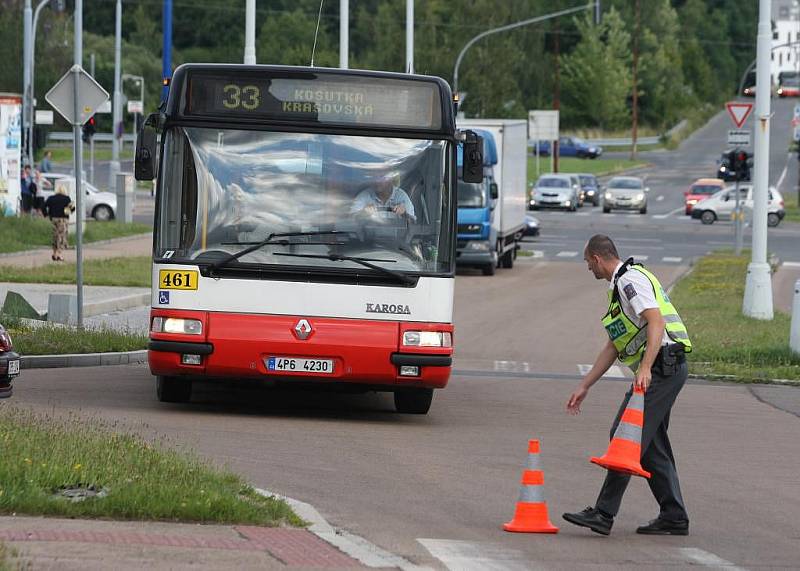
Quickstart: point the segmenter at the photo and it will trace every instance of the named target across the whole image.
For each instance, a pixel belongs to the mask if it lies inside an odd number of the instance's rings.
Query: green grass
[[[41,355],[74,354],[109,352],[122,352],[146,349],[148,339],[147,335],[133,334],[107,328],[86,328],[82,331],[72,328],[46,324],[36,327],[25,324],[19,318],[1,314],[2,322],[12,337],[15,351],[23,355]]]
[[[146,287],[151,286],[151,257],[122,257],[94,260],[84,260],[83,267],[83,284],[88,285],[109,286]],[[71,284],[76,283],[76,265],[72,263],[54,263],[34,268],[27,268],[12,266],[0,266],[0,279],[6,282],[31,283]]]
[[[689,355],[690,372],[695,374],[732,375],[740,380],[760,382],[770,379],[800,379],[800,356],[792,354],[789,347],[790,316],[776,310],[773,321],[757,320],[743,316],[741,311],[747,268],[750,258],[749,252],[738,257],[728,252],[720,252],[701,258],[690,274],[679,281],[670,296],[686,324],[695,349]]]
[[[273,526],[285,524],[300,526],[305,525],[283,501],[261,496],[238,476],[211,466],[192,454],[179,453],[169,449],[164,441],[149,442],[120,430],[118,426],[97,420],[82,420],[74,416],[57,418],[11,407],[6,409],[0,419],[0,442],[4,443],[0,467],[0,513],[54,516],[217,523],[242,523]],[[56,496],[59,490],[78,486],[106,490],[107,496],[72,502]]]
[[[793,222],[800,222],[800,206],[798,202],[798,196],[796,192],[787,192],[783,194],[786,214],[784,221]]]
[[[72,164],[73,160],[73,150],[72,146],[61,146],[57,147],[49,147],[45,150],[53,151],[51,162],[56,163],[67,163]],[[95,143],[95,150],[94,155],[95,161],[110,161],[112,158],[112,149],[110,145]],[[119,160],[132,160],[134,155],[132,144],[126,143],[123,150],[119,155]],[[88,170],[88,162],[90,159],[89,145],[84,143],[83,148],[84,168]]]
[[[568,157],[559,159],[559,171],[565,173],[584,173],[593,174],[597,176],[604,176],[614,174],[626,170],[638,167],[645,166],[647,163],[643,161],[633,161],[626,159],[582,159]],[[537,173],[536,168],[536,156],[528,156],[528,179],[529,183],[534,183],[539,178],[539,174],[545,174],[550,172],[550,157],[540,157],[539,162],[541,173]]]
[[[16,217],[8,217],[0,215],[0,253],[9,253],[50,246],[52,242],[52,224],[48,219],[24,216]],[[128,223],[87,221],[84,233],[84,243],[88,243],[115,238],[152,232],[152,226],[140,223]],[[69,244],[74,245],[75,237],[72,233],[69,237]]]

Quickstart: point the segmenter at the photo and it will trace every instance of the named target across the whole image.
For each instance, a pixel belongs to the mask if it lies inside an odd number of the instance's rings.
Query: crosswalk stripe
[[[663,257],[662,260],[663,262],[672,263],[679,263],[682,261],[682,257]]]
[[[787,261],[783,261],[785,262],[782,262],[782,265],[788,268],[796,268],[800,267],[800,262]]]
[[[561,251],[556,254],[557,257],[574,257],[578,255],[578,252],[574,251]]]
[[[712,553],[698,548],[677,548],[684,559],[692,563],[705,567],[709,567],[717,569],[723,569],[727,571],[746,571],[745,569]]]
[[[521,551],[490,543],[454,540],[419,538],[416,540],[422,545],[449,570],[454,571],[522,571],[544,569],[525,559],[525,554]]]

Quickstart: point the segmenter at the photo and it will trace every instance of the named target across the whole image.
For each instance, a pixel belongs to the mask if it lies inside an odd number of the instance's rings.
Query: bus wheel
[[[156,385],[157,397],[160,402],[185,403],[190,401],[192,390],[191,380],[187,377],[156,376]]]
[[[400,413],[413,414],[427,414],[431,406],[433,394],[433,389],[419,388],[415,389],[403,389],[395,391],[394,396],[394,400],[396,411]]]

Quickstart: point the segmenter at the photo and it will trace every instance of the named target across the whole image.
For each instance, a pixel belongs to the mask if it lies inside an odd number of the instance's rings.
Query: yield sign
[[[726,105],[727,110],[733,122],[737,128],[740,128],[746,120],[751,112],[753,107],[753,103],[733,102],[728,102]]]

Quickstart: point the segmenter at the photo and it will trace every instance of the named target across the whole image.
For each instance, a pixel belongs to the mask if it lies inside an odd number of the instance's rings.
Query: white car
[[[573,175],[565,174],[546,174],[541,176],[532,190],[529,203],[529,207],[534,210],[541,208],[549,207],[562,208],[569,211],[575,211],[578,206],[578,190],[575,185],[573,178],[578,178]]]
[[[84,180],[82,184],[85,192],[83,201],[85,212],[87,217],[91,217],[98,221],[108,221],[115,218],[117,203],[117,198],[114,193],[106,191],[101,191],[89,183]],[[38,196],[45,200],[54,194],[55,185],[58,180],[67,179],[74,179],[70,174],[49,173],[41,173],[38,183]]]
[[[700,219],[703,224],[713,224],[717,219],[730,220],[735,209],[736,201],[735,186],[730,186],[697,203],[692,210],[692,218]],[[769,187],[768,196],[767,222],[770,227],[778,226],[785,214],[783,197],[775,187]],[[752,191],[753,192],[752,184],[739,184],[741,205],[751,218],[753,205]]]

